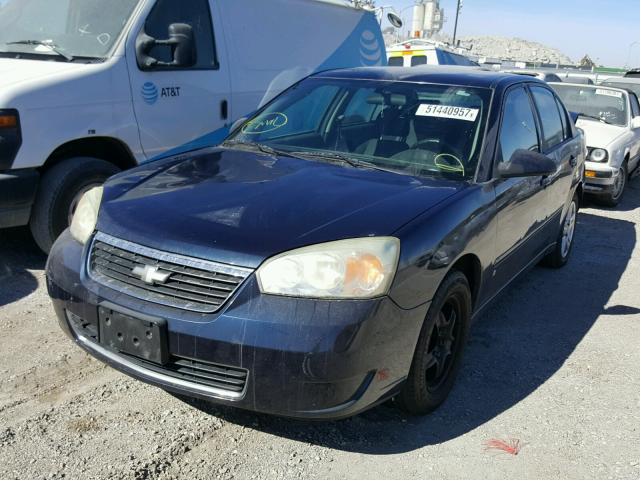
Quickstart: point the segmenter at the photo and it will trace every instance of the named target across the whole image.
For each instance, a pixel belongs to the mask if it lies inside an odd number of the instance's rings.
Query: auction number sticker
[[[613,97],[618,98],[622,98],[622,92],[615,91],[606,89],[596,89],[596,95],[600,95]]]
[[[421,104],[417,110],[416,115],[421,116],[464,120],[466,121],[475,122],[479,113],[479,109],[443,105]]]

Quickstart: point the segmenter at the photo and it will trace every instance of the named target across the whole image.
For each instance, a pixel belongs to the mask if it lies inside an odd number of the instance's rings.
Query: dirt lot
[[[537,268],[507,290],[474,326],[462,374],[448,402],[437,413],[425,418],[407,418],[387,404],[350,420],[334,423],[303,423],[199,404],[191,405],[113,371],[87,356],[59,331],[45,291],[44,260],[24,230],[0,232],[0,478],[139,478],[266,479],[295,478],[464,479],[640,479],[640,246],[635,242],[640,233],[640,179],[634,180],[623,204],[616,211],[586,207],[580,217],[576,248],[569,266],[560,271]],[[484,448],[488,439],[518,439],[523,447],[517,456]]]

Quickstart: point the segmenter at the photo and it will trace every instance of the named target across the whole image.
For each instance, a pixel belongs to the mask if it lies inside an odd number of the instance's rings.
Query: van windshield
[[[356,166],[385,169],[414,176],[435,176],[459,179],[470,179],[474,177],[483,141],[485,124],[491,96],[490,89],[435,84],[358,80],[320,79],[310,78],[282,94],[230,136],[224,146],[254,146],[303,158],[340,162]]]
[[[122,32],[139,0],[59,0],[0,0],[0,54],[20,54],[27,58],[42,56],[48,60],[52,57],[69,60],[75,58],[103,58],[107,56]]]

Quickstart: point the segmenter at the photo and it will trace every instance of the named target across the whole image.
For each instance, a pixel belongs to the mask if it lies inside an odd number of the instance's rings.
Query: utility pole
[[[455,47],[456,43],[457,31],[459,15],[462,7],[462,0],[458,0],[457,2],[457,6],[456,13],[454,30],[453,39],[453,44]]]

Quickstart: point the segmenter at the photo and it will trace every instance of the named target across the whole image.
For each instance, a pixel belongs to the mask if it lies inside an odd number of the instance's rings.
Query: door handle
[[[577,157],[575,155],[571,155],[570,158],[569,162],[572,168],[577,166]]]
[[[220,111],[221,119],[223,120],[227,120],[228,118],[228,102],[226,99],[221,101],[220,107]]]

